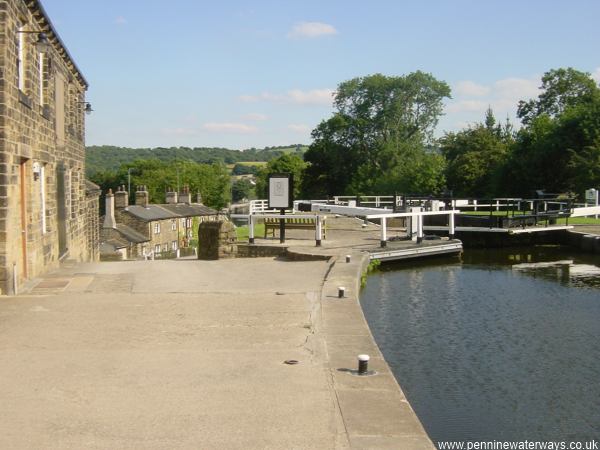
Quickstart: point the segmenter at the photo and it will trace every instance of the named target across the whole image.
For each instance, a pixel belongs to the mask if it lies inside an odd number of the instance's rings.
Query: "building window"
[[[157,254],[161,253],[161,248],[160,244],[156,244],[154,248],[154,252]]]
[[[154,225],[154,234],[160,234],[160,222],[155,222]]]
[[[25,89],[25,39],[26,33],[22,32],[25,30],[25,26],[21,25],[18,27],[17,56],[17,82],[19,90],[24,91]]]
[[[65,81],[63,76],[58,71],[54,77],[55,81],[55,129],[59,145],[63,145],[65,136]]]
[[[46,93],[45,60],[45,54],[40,52],[38,55],[39,57],[39,102],[42,107],[46,104],[46,99],[45,95]]]
[[[172,241],[172,250],[175,251],[177,250],[178,246],[178,245],[177,241]]]
[[[39,171],[40,189],[41,211],[41,221],[42,235],[47,233],[46,206],[46,182],[45,169],[45,165],[41,164]]]
[[[175,231],[176,229],[177,231],[177,221],[176,219],[172,219],[171,222],[171,230]]]
[[[184,219],[183,217],[181,220],[181,226],[184,227],[185,227],[186,221],[185,217]]]
[[[187,235],[189,236],[187,237],[191,239],[193,237],[193,233],[192,229],[188,229]]]
[[[163,248],[164,252],[168,252],[169,248],[168,243],[164,243],[166,244],[163,244]]]

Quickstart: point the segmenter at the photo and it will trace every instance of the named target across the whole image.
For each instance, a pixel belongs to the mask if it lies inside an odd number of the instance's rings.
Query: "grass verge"
[[[247,224],[243,226],[237,226],[236,230],[237,241],[248,241],[249,237],[249,228]],[[254,237],[260,237],[264,236],[264,224],[254,224]]]

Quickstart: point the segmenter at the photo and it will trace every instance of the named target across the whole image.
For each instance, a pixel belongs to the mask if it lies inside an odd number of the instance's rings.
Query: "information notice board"
[[[293,176],[289,172],[284,174],[273,174],[269,176],[269,182],[268,205],[269,209],[291,209],[293,206]]]

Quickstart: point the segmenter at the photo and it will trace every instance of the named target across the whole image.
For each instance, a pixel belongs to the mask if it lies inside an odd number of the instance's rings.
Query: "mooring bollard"
[[[350,263],[351,261],[351,255],[347,255],[345,256],[346,262],[346,263]]]
[[[359,375],[363,375],[367,374],[368,370],[368,363],[370,359],[369,355],[363,354],[359,355],[358,356],[358,373]]]
[[[338,298],[344,298],[345,294],[345,287],[340,287],[342,286],[338,287]]]

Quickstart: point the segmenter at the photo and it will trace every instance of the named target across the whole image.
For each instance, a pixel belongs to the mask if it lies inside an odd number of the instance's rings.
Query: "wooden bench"
[[[316,218],[295,218],[292,216],[284,219],[286,230],[291,229],[311,229],[316,230]],[[264,218],[264,224],[265,228],[264,237],[266,238],[270,230],[272,236],[275,237],[275,231],[278,231],[280,227],[280,219],[276,218]],[[321,226],[323,239],[326,239],[326,220],[325,216],[321,216]]]

